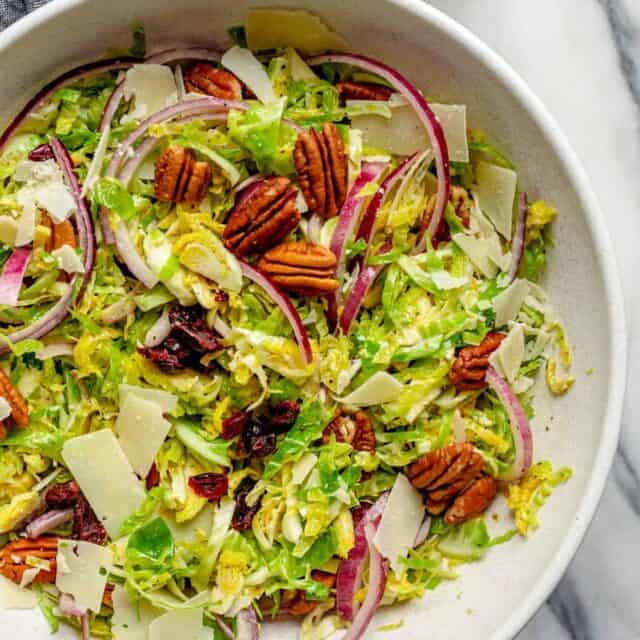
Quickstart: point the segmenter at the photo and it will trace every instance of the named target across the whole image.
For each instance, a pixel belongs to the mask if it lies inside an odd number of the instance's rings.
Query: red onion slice
[[[230,640],[234,640],[234,634],[232,630],[226,623],[223,618],[220,614],[214,614],[216,622],[222,631],[225,636]]]
[[[511,482],[519,480],[531,466],[533,457],[533,439],[529,421],[517,397],[507,382],[490,366],[487,371],[486,380],[503,404],[509,416],[515,447],[515,459],[511,469],[499,476],[501,480]]]
[[[14,118],[0,137],[0,152],[2,152],[26,119],[32,114],[41,108],[55,92],[80,80],[91,78],[105,73],[129,68],[141,60],[134,58],[124,58],[122,59],[113,59],[94,62],[71,69],[49,83],[36,94],[21,110]]]
[[[370,623],[382,600],[385,590],[388,565],[373,543],[373,538],[375,534],[375,528],[370,522],[365,527],[365,535],[369,553],[369,579],[367,595],[361,607],[355,617],[351,627],[341,640],[358,640],[363,637]]]
[[[258,640],[259,636],[259,630],[257,618],[255,611],[250,605],[248,608],[242,610],[237,614],[235,622],[235,640]]]
[[[101,118],[98,129],[99,133],[103,133],[109,129],[114,116],[117,111],[124,96],[125,88],[125,83],[122,79],[116,86],[105,106]]]
[[[528,201],[526,192],[520,193],[518,215],[516,222],[511,250],[512,254],[512,261],[508,279],[509,283],[513,282],[517,276],[523,257],[525,247],[526,227],[528,212]]]
[[[207,60],[213,62],[219,62],[222,56],[220,52],[212,49],[195,47],[177,47],[170,49],[164,50],[151,55],[146,58],[145,63],[154,64],[164,64],[181,60]]]
[[[367,253],[359,258],[359,264],[363,265],[370,248],[376,221],[380,210],[384,204],[389,193],[395,186],[407,173],[421,154],[417,152],[406,158],[385,178],[380,187],[373,196],[361,221],[360,226],[356,235],[356,241],[360,239],[364,239],[368,245]]]
[[[85,612],[81,617],[81,621],[82,639],[85,640],[91,640],[90,627],[90,622],[89,613]]]
[[[87,610],[83,607],[77,605],[73,596],[62,592],[59,597],[59,601],[58,605],[62,614],[66,616],[74,616],[81,617],[87,614]]]
[[[74,513],[73,509],[64,509],[62,510],[55,510],[49,511],[43,514],[29,523],[25,529],[28,538],[35,539],[62,524],[73,521]]]
[[[307,58],[307,63],[313,67],[325,63],[342,63],[352,65],[383,78],[398,92],[403,95],[413,108],[428,133],[434,153],[438,178],[437,202],[427,230],[433,236],[438,227],[446,209],[450,191],[450,180],[448,148],[442,127],[433,111],[423,96],[404,75],[384,63],[366,56],[350,53],[334,53]],[[423,236],[418,245],[420,252],[424,249],[426,241]]]
[[[345,302],[339,322],[340,328],[345,335],[348,335],[355,319],[368,292],[380,273],[384,265],[366,265],[361,271],[348,296]],[[393,247],[390,241],[382,246],[376,255],[382,255],[388,252]]]
[[[167,338],[171,332],[172,328],[169,316],[169,312],[167,307],[165,307],[162,313],[156,322],[150,327],[145,336],[144,345],[146,347],[155,347],[162,343]]]
[[[242,260],[239,260],[243,275],[262,288],[267,294],[279,307],[291,325],[303,359],[306,364],[310,364],[313,359],[313,355],[307,332],[297,311],[286,294],[281,291],[267,276],[258,271],[250,265]]]
[[[69,356],[73,355],[73,344],[62,340],[54,342],[50,342],[36,352],[36,355],[39,360],[44,360],[64,356]]]
[[[232,331],[230,327],[217,315],[212,326],[215,331],[224,339],[228,339]]]
[[[367,553],[368,545],[366,537],[366,525],[373,525],[376,529],[381,520],[390,493],[386,492],[369,508],[355,528],[354,536],[355,540],[354,546],[349,553],[347,558],[341,562],[337,573],[336,584],[336,607],[339,614],[343,619],[349,621],[353,620],[357,609],[357,604],[354,599],[356,593],[360,588],[362,577],[362,573]]]
[[[115,232],[115,243],[119,253],[132,275],[141,282],[149,289],[153,288],[157,284],[159,280],[155,273],[148,267],[145,261],[138,252],[128,232],[126,225],[123,220],[118,220]]]
[[[24,277],[25,272],[32,255],[32,249],[23,247],[15,249],[8,259],[4,267],[0,276],[0,304],[13,307],[17,304]]]
[[[429,532],[431,527],[431,522],[432,520],[430,516],[427,516],[419,529],[414,543],[413,548],[417,548],[425,542],[428,537]]]

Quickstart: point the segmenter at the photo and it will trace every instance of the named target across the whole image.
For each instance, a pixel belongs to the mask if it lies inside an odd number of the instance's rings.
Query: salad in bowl
[[[147,54],[143,28],[136,28],[131,51],[68,71],[36,94],[0,137],[0,414],[0,590],[15,607],[39,606],[56,632],[61,622],[78,627],[84,636],[158,640],[176,637],[253,639],[273,620],[297,619],[304,639],[363,638],[378,607],[418,598],[459,576],[465,563],[490,560],[491,548],[536,529],[540,507],[572,471],[535,458],[534,400],[545,387],[555,396],[571,389],[571,347],[541,284],[556,209],[539,194],[529,198],[508,155],[484,132],[467,127],[466,106],[437,100],[382,60],[348,51],[348,44],[310,13],[263,9],[251,11],[244,26],[229,29],[233,44],[222,51],[186,45]]]

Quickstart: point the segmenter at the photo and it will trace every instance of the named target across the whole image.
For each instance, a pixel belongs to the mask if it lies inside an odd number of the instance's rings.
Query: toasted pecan
[[[470,222],[471,204],[471,199],[467,190],[460,186],[455,185],[451,187],[449,200],[453,207],[456,215],[465,227],[469,227]],[[444,242],[450,240],[450,229],[444,216],[434,234],[433,241],[436,244],[440,242]],[[422,232],[426,231],[429,225],[432,216],[435,210],[435,206],[437,201],[437,194],[434,194],[428,199],[422,223]]]
[[[445,514],[445,520],[451,524],[457,524],[477,515],[487,508],[497,493],[492,490],[492,486],[497,490],[495,480],[483,474],[484,458],[474,450],[470,442],[461,443],[451,444],[423,455],[409,467],[407,474],[412,484],[424,493],[426,510],[433,515]]]
[[[300,134],[294,149],[294,161],[301,190],[310,209],[325,218],[329,218],[336,215],[341,208],[346,197],[347,187],[347,163],[345,149],[340,134],[333,123],[325,123],[320,134],[313,128]]]
[[[17,387],[14,386],[5,372],[0,369],[0,396],[6,400],[11,409],[11,418],[16,425],[21,428],[25,428],[29,422],[29,411],[27,403]]]
[[[166,148],[155,163],[154,188],[157,199],[166,202],[184,202],[190,204],[197,204],[203,199],[212,178],[212,172],[210,166],[205,161],[197,161],[194,152],[179,145],[173,145]]]
[[[263,180],[253,188],[247,197],[239,199],[229,216],[223,235],[225,246],[235,254],[242,257],[254,252],[261,252],[281,242],[300,222],[300,213],[295,203],[296,193],[288,179],[284,177],[272,177]]]
[[[374,452],[376,444],[375,433],[371,420],[367,413],[361,410],[356,411],[353,415],[345,414],[342,410],[338,409],[337,415],[331,423],[324,429],[323,436],[323,441],[326,445],[333,434],[338,442],[343,442],[351,444],[355,450],[362,451]]]
[[[200,93],[228,100],[238,100],[242,98],[242,85],[236,76],[228,71],[214,67],[213,65],[205,62],[197,62],[187,70],[184,77],[185,87],[188,92]]]
[[[366,100],[385,101],[389,99],[393,92],[391,88],[379,84],[366,82],[343,81],[337,83],[336,87],[342,100]]]
[[[489,357],[500,345],[506,336],[498,331],[487,334],[484,339],[479,345],[465,347],[460,350],[452,365],[449,375],[449,381],[458,391],[473,390],[479,390],[486,387],[485,379],[489,363]]]
[[[323,246],[307,242],[285,242],[267,251],[258,263],[258,269],[271,277],[274,282],[286,290],[309,296],[325,295],[336,290],[340,283],[334,277],[336,261],[335,255],[328,249]]]
[[[40,570],[33,580],[36,583],[50,583],[55,582],[57,566],[56,562],[58,545],[58,538],[51,536],[43,536],[36,539],[19,539],[6,545],[0,551],[0,574],[19,585],[24,574],[30,567],[25,561],[30,557],[48,561],[49,568]]]
[[[311,600],[307,599],[305,592],[301,590],[283,590],[281,593],[279,610],[276,618],[281,619],[293,616],[297,617],[306,615],[315,609],[321,601]],[[311,578],[316,581],[320,582],[329,588],[335,587],[336,576],[330,573],[318,570],[311,571]],[[270,616],[271,611],[274,607],[274,600],[268,597],[263,597],[260,601],[260,606],[261,610],[265,616]]]

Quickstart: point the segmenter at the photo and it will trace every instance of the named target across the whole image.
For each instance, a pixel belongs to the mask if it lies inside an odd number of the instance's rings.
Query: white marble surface
[[[640,435],[634,431],[640,412],[632,403],[640,392],[639,366],[640,348],[632,330],[640,320],[640,306],[635,277],[640,267],[640,116],[640,0],[430,0],[432,4],[465,25],[498,52],[524,77],[557,119],[589,172],[607,220],[619,264],[626,301],[629,331],[629,376],[623,434],[615,464],[597,515],[580,550],[553,596],[519,636],[517,640],[634,640],[640,638],[640,553]],[[45,3],[41,0],[0,0],[0,27],[26,10]]]
[[[640,433],[636,432],[640,411],[635,403],[640,393],[639,343],[633,332],[640,319],[640,301],[636,279],[640,265],[640,51],[640,0],[431,0],[432,4],[470,29],[504,57],[520,73],[556,117],[586,167],[607,218],[625,292],[629,337],[629,375],[622,437],[613,471],[596,517],[579,552],[552,597],[521,634],[517,640],[634,640],[640,638],[640,553]]]

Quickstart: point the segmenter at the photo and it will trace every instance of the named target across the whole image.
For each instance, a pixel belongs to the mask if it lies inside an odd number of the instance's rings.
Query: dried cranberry
[[[238,411],[222,421],[222,437],[224,440],[228,440],[240,435],[247,424],[250,416],[246,411]]]
[[[210,501],[218,500],[228,492],[228,479],[226,474],[206,473],[191,476],[188,481],[189,487],[198,495]]]
[[[50,487],[46,493],[45,500],[48,508],[68,508],[75,505],[80,496],[80,489],[78,485],[74,480],[63,484],[57,484]]]
[[[258,457],[264,457],[271,454],[275,451],[277,442],[276,435],[272,430],[270,424],[264,421],[254,417],[247,424],[244,428],[242,434],[242,438],[246,452],[251,456]]]
[[[214,300],[217,302],[223,303],[228,301],[229,297],[227,293],[225,291],[221,290],[216,290],[214,294]]]
[[[247,530],[251,528],[253,518],[260,507],[260,499],[256,504],[251,507],[247,506],[246,498],[255,485],[255,481],[248,477],[242,480],[236,491],[235,498],[236,505],[233,513],[231,525],[233,529],[241,531]]]
[[[277,434],[287,432],[294,424],[300,411],[300,406],[294,401],[287,400],[279,403],[274,406],[269,417],[270,423],[273,430]]]
[[[84,496],[81,493],[74,508],[73,538],[99,545],[105,545],[107,538],[107,532]]]
[[[160,474],[154,462],[150,469],[146,478],[146,487],[148,491],[155,487],[159,485],[160,481]]]
[[[54,158],[53,151],[51,147],[48,143],[44,143],[35,148],[30,152],[28,156],[29,160],[37,162],[49,160]]]
[[[175,305],[169,310],[169,320],[173,331],[177,334],[190,346],[196,350],[207,353],[218,350],[221,346],[215,334],[207,325],[202,310],[198,307],[183,307]]]

